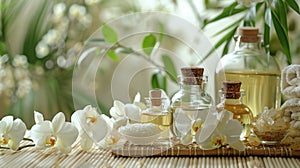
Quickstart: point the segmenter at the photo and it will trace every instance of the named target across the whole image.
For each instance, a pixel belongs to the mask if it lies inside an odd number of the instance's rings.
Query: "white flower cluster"
[[[67,68],[74,64],[75,57],[80,51],[82,47],[79,37],[77,33],[79,31],[83,31],[91,25],[92,21],[92,16],[88,12],[86,6],[81,5],[72,3],[71,6],[67,6],[64,2],[53,5],[52,13],[50,17],[52,26],[43,37],[41,41],[36,46],[35,50],[37,57],[41,59],[51,55],[51,58],[55,58],[55,60],[49,58],[45,65],[49,69],[50,69],[57,65],[61,68]],[[72,42],[72,48],[68,48],[68,41],[72,41],[73,37],[77,39]],[[99,3],[94,0],[96,2],[88,2],[88,4]]]
[[[22,98],[26,96],[31,90],[32,86],[32,84],[27,67],[28,67],[27,57],[23,55],[15,55],[15,56],[11,62],[10,59],[8,55],[2,55],[4,56],[0,56],[0,95],[5,95],[9,97],[18,96],[16,97]]]
[[[53,147],[64,153],[71,153],[73,143],[78,139],[82,149],[86,151],[92,148],[93,144],[99,148],[109,148],[123,145],[127,140],[134,144],[140,145],[149,144],[157,139],[161,135],[162,131],[157,125],[150,123],[141,123],[141,117],[142,111],[146,109],[146,105],[140,102],[140,94],[138,93],[135,98],[133,103],[125,104],[117,100],[114,101],[114,105],[110,110],[111,118],[103,114],[99,114],[97,110],[90,105],[88,105],[83,109],[75,111],[71,117],[71,122],[65,122],[65,115],[61,112],[57,113],[51,121],[45,120],[42,114],[38,112],[34,112],[35,125],[33,125],[30,131],[30,135],[37,149],[43,149]],[[203,122],[199,120],[195,121],[189,120],[189,117],[182,113],[174,118],[174,122],[180,123],[176,127],[180,130],[187,130],[182,133],[181,142],[185,145],[192,143],[193,136],[191,134],[191,129],[194,129],[196,142],[203,149],[214,149],[226,145],[241,151],[245,149],[244,144],[239,140],[242,129],[240,122],[233,119],[233,114],[228,111],[217,112],[215,109],[211,109]],[[25,124],[19,119],[14,120],[11,116],[3,118],[0,122],[0,145],[4,145],[14,150],[17,150],[26,130]]]
[[[211,108],[206,116],[202,118],[198,118],[197,120],[193,120],[184,112],[179,109],[174,113],[174,121],[176,128],[180,131],[181,135],[180,136],[180,140],[182,144],[187,145],[193,143],[193,137],[192,132],[196,133],[194,137],[197,144],[203,149],[214,149],[218,148],[222,146],[228,145],[233,148],[238,150],[243,151],[245,148],[244,144],[240,141],[240,135],[242,132],[242,126],[238,120],[233,119],[233,113],[225,110],[218,112],[215,108]]]

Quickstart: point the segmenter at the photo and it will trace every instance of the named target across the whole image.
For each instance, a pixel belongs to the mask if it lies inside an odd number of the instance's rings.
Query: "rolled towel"
[[[282,91],[289,86],[290,86],[287,82],[287,70],[291,67],[288,66],[284,68],[281,73],[281,91]]]
[[[288,86],[284,89],[282,89],[282,91],[283,95],[287,98],[300,98],[300,86]]]
[[[289,112],[300,112],[300,98],[291,98],[293,99],[289,99],[286,101],[284,103],[281,107],[281,110],[283,110],[285,114]]]
[[[300,83],[300,65],[298,64],[295,64],[288,66],[289,67],[286,72],[286,82],[290,85],[299,85]]]

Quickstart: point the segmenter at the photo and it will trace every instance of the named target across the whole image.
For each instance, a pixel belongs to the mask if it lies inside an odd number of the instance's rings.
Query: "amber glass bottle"
[[[233,118],[241,122],[242,126],[243,126],[243,130],[241,134],[240,139],[244,141],[245,140],[249,137],[251,132],[250,128],[251,124],[253,121],[253,117],[252,113],[250,109],[247,105],[243,104],[243,100],[242,98],[244,94],[244,90],[240,90],[241,84],[241,82],[237,81],[224,81],[222,90],[219,91],[221,99],[221,103],[216,106],[220,109],[224,109],[232,112],[233,114]]]

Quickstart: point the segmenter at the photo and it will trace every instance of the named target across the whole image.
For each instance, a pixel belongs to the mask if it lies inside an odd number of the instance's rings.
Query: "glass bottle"
[[[241,81],[243,84],[241,88],[247,93],[243,100],[248,106],[252,111],[254,117],[263,111],[264,107],[272,108],[276,109],[280,107],[281,100],[280,89],[280,70],[278,65],[275,60],[272,56],[268,56],[263,49],[261,38],[258,33],[260,31],[256,28],[244,27],[238,28],[238,34],[235,38],[236,42],[235,50],[231,53],[222,57],[216,69],[215,82],[216,80],[216,86],[215,90],[217,91],[222,88],[222,81],[226,80]]]
[[[154,89],[156,90],[150,90],[149,93],[149,97],[145,98],[146,102],[147,108],[146,110],[142,111],[141,118],[141,122],[144,123],[152,123],[158,125],[163,132],[162,137],[166,137],[169,138],[170,127],[172,124],[172,115],[168,110],[170,103],[169,97],[166,95],[164,91],[159,89]]]
[[[245,141],[250,136],[251,132],[250,126],[253,121],[253,117],[252,113],[250,109],[247,105],[243,104],[243,100],[242,97],[243,97],[245,93],[242,89],[241,91],[240,88],[242,83],[239,81],[224,81],[222,90],[219,90],[220,97],[221,99],[221,103],[217,105],[218,110],[219,109],[224,109],[232,112],[233,114],[233,118],[241,122],[242,126],[243,126],[243,130],[240,136],[240,140]]]
[[[176,113],[180,112],[184,113],[188,116],[191,121],[198,121],[196,120],[201,119],[204,121],[209,110],[213,103],[212,97],[205,91],[206,86],[207,82],[207,77],[203,76],[204,68],[194,67],[189,67],[185,68],[181,68],[181,72],[182,74],[179,78],[179,82],[180,90],[176,93],[174,95],[171,100],[171,110],[173,114],[173,126],[172,130],[175,138],[180,138],[184,133],[178,127],[176,120]],[[188,122],[186,130],[190,129]],[[195,133],[192,128],[192,135],[196,134]]]

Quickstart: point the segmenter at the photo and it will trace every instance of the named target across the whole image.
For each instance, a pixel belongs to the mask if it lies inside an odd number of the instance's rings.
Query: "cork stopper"
[[[224,81],[223,84],[223,91],[226,98],[235,99],[236,99],[240,98],[241,94],[240,92],[241,82],[239,81]]]
[[[258,37],[259,31],[259,29],[254,27],[242,27],[238,28],[238,35],[240,35],[240,41],[242,42],[255,43],[259,41],[260,39],[259,35]]]
[[[161,90],[151,90],[149,91],[150,99],[152,106],[160,106],[162,102],[161,96],[162,92]]]
[[[202,79],[204,71],[204,68],[196,67],[184,67],[186,68],[181,68],[181,72],[183,77],[183,83],[189,85],[201,85],[202,83]]]

